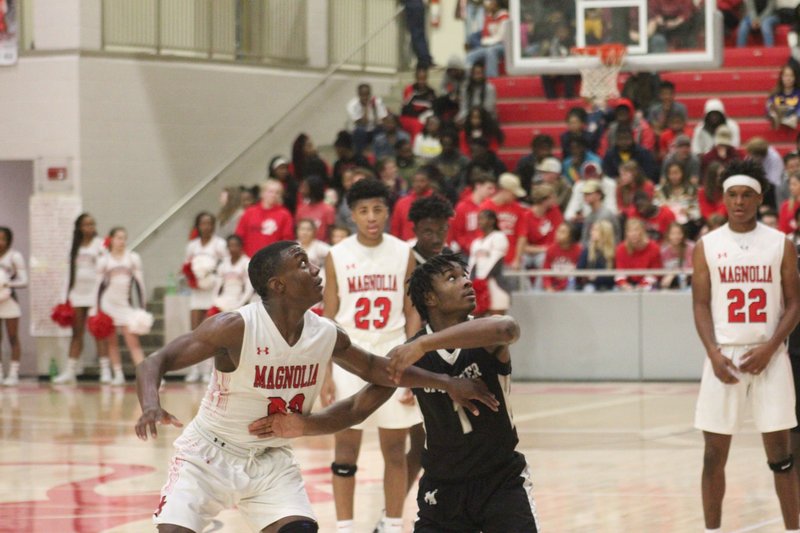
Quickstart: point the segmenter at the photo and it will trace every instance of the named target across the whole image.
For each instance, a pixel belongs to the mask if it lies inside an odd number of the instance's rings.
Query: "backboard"
[[[598,58],[573,56],[570,48],[609,43],[624,43],[629,50],[622,69],[628,71],[656,71],[700,69],[720,66],[722,61],[722,17],[716,10],[716,3],[709,0],[694,0],[690,2],[639,0],[510,0],[511,29],[506,51],[506,70],[512,74],[560,74],[577,73],[580,68],[598,64]]]

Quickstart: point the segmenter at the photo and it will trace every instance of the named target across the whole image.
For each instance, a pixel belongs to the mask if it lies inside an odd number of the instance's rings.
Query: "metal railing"
[[[163,55],[258,62],[280,62],[302,65],[307,63],[307,4],[306,0],[102,0],[102,46],[105,51],[141,52]]]
[[[199,182],[181,198],[151,224],[138,236],[129,242],[131,249],[135,249],[152,236],[157,233],[160,228],[194,198],[214,182],[244,154],[259,143],[272,132],[297,109],[301,106],[338,71],[388,26],[394,23],[395,19],[404,11],[404,5],[397,6],[391,16],[360,41],[356,46],[337,63],[330,66],[316,84],[312,87],[267,128],[266,131],[248,145],[209,174],[206,178]]]

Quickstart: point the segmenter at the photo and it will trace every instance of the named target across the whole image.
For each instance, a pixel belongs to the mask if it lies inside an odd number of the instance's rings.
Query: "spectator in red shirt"
[[[778,229],[789,235],[794,234],[797,229],[795,215],[800,207],[800,176],[793,174],[789,176],[788,183],[790,197],[781,204],[778,219]]]
[[[411,206],[416,199],[429,196],[433,194],[434,172],[438,173],[438,169],[430,165],[426,165],[417,170],[412,177],[411,182],[411,188],[409,194],[399,199],[395,204],[391,219],[390,233],[401,240],[407,241],[414,238],[413,223],[410,221],[408,216]]]
[[[449,241],[454,249],[458,249],[463,255],[468,256],[473,241],[482,235],[478,222],[478,216],[482,202],[496,193],[496,178],[489,172],[479,172],[473,180],[472,192],[461,200],[455,207],[455,214],[451,224]]]
[[[637,219],[628,219],[625,225],[625,239],[617,247],[615,261],[617,269],[630,269],[634,270],[647,269],[662,269],[661,251],[659,246],[648,238],[643,220]],[[657,282],[656,276],[630,276],[618,275],[615,280],[618,288],[628,291],[639,288],[646,290],[652,288]]]
[[[543,268],[550,269],[563,272],[575,270],[582,251],[581,245],[576,242],[574,230],[570,224],[562,222],[558,227],[555,233],[554,241],[546,250]],[[569,278],[565,277],[559,277],[545,276],[543,283],[545,291],[551,292],[562,291],[566,290],[569,284]]]
[[[703,174],[703,186],[698,189],[698,203],[702,219],[709,221],[715,215],[727,218],[727,211],[723,202],[720,178],[725,169],[722,163],[714,161],[710,164]]]
[[[543,267],[544,254],[554,241],[557,229],[564,221],[563,216],[558,206],[554,189],[551,185],[543,183],[533,187],[531,191],[532,206],[526,211],[524,224],[525,232],[518,241],[518,255],[525,258],[524,266],[535,268]]]
[[[638,191],[634,197],[634,205],[626,210],[626,214],[628,218],[644,220],[646,231],[649,237],[658,243],[662,241],[665,236],[670,225],[677,220],[672,210],[664,206],[658,206],[653,203],[652,198],[643,191]]]
[[[328,242],[329,227],[334,224],[336,215],[335,208],[324,201],[325,197],[325,185],[323,179],[318,176],[310,176],[300,185],[300,192],[303,198],[302,202],[297,209],[297,220],[308,219],[314,222],[316,230],[315,238],[320,241],[324,242]]]
[[[281,182],[275,179],[268,179],[261,187],[261,202],[246,209],[240,220],[235,233],[242,239],[245,255],[252,257],[258,250],[275,242],[294,239],[294,230],[292,214],[280,203],[283,190]]]
[[[510,268],[520,269],[521,259],[518,253],[517,240],[526,233],[525,222],[525,209],[517,199],[527,195],[521,186],[519,177],[510,173],[503,173],[498,179],[498,189],[492,197],[485,200],[481,205],[480,209],[489,209],[497,214],[499,228],[506,236],[509,242],[509,247],[504,261]]]

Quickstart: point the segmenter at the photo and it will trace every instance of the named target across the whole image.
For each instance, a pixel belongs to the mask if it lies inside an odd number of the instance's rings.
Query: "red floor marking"
[[[109,496],[98,493],[96,489],[103,484],[143,475],[155,471],[152,467],[140,465],[84,463],[80,462],[60,463],[43,462],[39,463],[0,463],[0,467],[7,466],[26,466],[30,468],[38,466],[88,466],[112,469],[110,473],[78,481],[58,485],[47,491],[47,499],[38,501],[24,501],[0,503],[0,532],[13,532],[50,533],[55,532],[97,533],[123,524],[149,518],[158,503],[158,492],[133,495]]]

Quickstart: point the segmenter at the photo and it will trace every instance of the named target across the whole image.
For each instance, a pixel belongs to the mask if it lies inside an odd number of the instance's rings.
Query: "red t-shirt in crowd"
[[[716,213],[727,218],[727,210],[723,202],[721,194],[718,202],[711,202],[706,196],[704,188],[698,188],[698,203],[702,218],[707,220]]]
[[[781,204],[779,212],[778,227],[781,231],[787,234],[793,234],[797,228],[794,214],[800,207],[800,203],[799,203],[790,199],[785,201]]]
[[[412,203],[419,198],[430,196],[434,192],[432,188],[421,195],[418,195],[413,191],[398,200],[395,204],[391,217],[390,233],[401,240],[407,241],[412,239],[416,236],[413,231],[413,224],[408,218],[408,216]]]
[[[517,240],[528,232],[525,225],[526,209],[515,200],[503,205],[497,205],[492,198],[488,198],[481,203],[480,210],[487,209],[494,211],[497,215],[499,229],[507,236],[509,243],[509,248],[506,256],[504,260],[505,264],[510,264],[514,259],[516,255]]]
[[[280,205],[265,209],[258,203],[246,209],[239,222],[235,232],[243,241],[243,249],[245,254],[250,257],[262,248],[282,240],[295,240],[294,227],[292,215],[286,208]]]
[[[551,269],[559,271],[568,270],[575,270],[582,251],[581,244],[575,243],[567,249],[564,249],[556,243],[552,243],[547,249],[543,265],[543,269]],[[543,279],[543,288],[558,291],[562,291],[566,289],[568,285],[568,278],[564,277],[559,277],[545,276]]]
[[[615,265],[617,269],[659,269],[663,268],[660,247],[656,242],[649,240],[647,245],[640,250],[633,250],[630,254],[624,241],[617,246],[615,257]],[[616,282],[625,281],[632,285],[638,285],[645,281],[645,276],[630,276],[626,277],[618,277]]]
[[[526,210],[525,224],[527,240],[528,243],[533,245],[546,246],[554,242],[556,228],[564,221],[563,216],[558,206],[554,205],[540,217],[535,214],[532,209]]]
[[[461,252],[468,255],[473,241],[483,235],[478,227],[478,215],[480,211],[480,206],[474,202],[471,195],[461,200],[456,206],[455,213],[450,228],[450,242],[455,241],[460,248]]]
[[[663,206],[658,206],[657,211],[650,217],[645,217],[640,214],[633,205],[625,210],[625,213],[628,218],[640,219],[644,221],[647,233],[653,239],[660,243],[663,239],[667,232],[669,225],[677,219],[671,209]]]
[[[314,204],[298,203],[296,214],[296,220],[309,219],[315,223],[317,228],[316,235],[316,239],[324,242],[328,242],[329,227],[334,224],[336,215],[335,208],[323,201]]]

